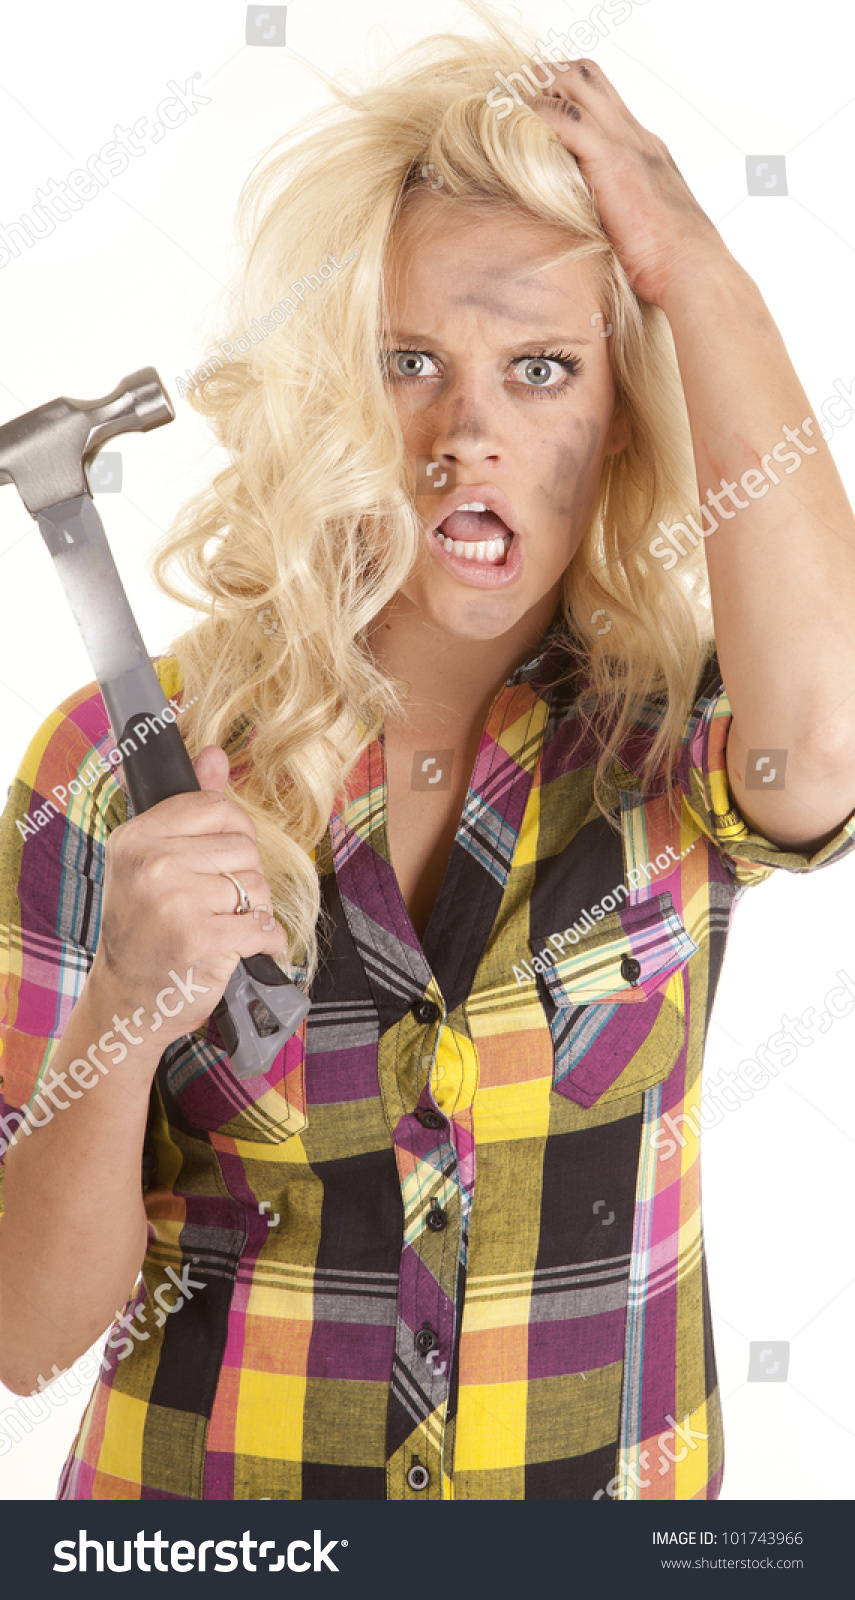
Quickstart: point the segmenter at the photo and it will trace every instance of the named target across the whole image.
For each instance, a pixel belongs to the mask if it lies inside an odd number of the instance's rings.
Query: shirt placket
[[[472,1138],[469,1114],[475,1079],[473,1046],[467,1038],[462,1049],[451,1027],[439,988],[432,979],[425,996],[380,1044],[380,1083],[386,1112],[392,1126],[404,1212],[395,1351],[387,1423],[387,1492],[390,1499],[440,1499],[452,1497],[446,1458],[448,1406],[453,1370],[460,1270],[464,1267],[471,1195],[465,1181],[466,1152]]]
[[[449,1400],[453,1385],[474,1180],[473,1100],[477,1081],[477,1054],[460,1004],[449,1018],[445,998],[414,931],[392,868],[388,842],[384,751],[379,738],[368,747],[358,790],[331,819],[330,842],[343,906],[379,1011],[378,1079],[385,1114],[391,1133],[401,1187],[403,1226],[395,1347],[387,1417],[387,1499],[422,1500],[453,1498],[453,1482],[447,1459]],[[518,670],[494,699],[481,742],[499,737],[517,683],[542,660],[544,652]],[[524,805],[537,755],[532,746],[516,778],[518,800]],[[500,873],[494,865],[491,885],[497,909],[510,861],[510,851]],[[482,943],[490,926],[481,927]]]

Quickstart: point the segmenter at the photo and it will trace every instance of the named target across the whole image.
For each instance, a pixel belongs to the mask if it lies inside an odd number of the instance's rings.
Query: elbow
[[[0,1365],[0,1382],[6,1390],[18,1397],[28,1397],[39,1392],[37,1379],[31,1381],[29,1377],[22,1374],[20,1369],[7,1369],[4,1365]]]
[[[38,1393],[46,1385],[41,1373],[35,1370],[32,1363],[32,1352],[22,1348],[16,1348],[15,1343],[10,1337],[0,1318],[0,1383],[7,1390],[17,1396],[27,1396]]]
[[[53,1382],[58,1373],[53,1371],[49,1380],[45,1379],[41,1371],[34,1366],[34,1351],[20,1335],[16,1336],[0,1314],[0,1385],[16,1396],[22,1397],[39,1394],[47,1385],[47,1381]]]
[[[829,717],[814,725],[799,743],[796,753],[799,765],[807,781],[816,783],[840,781],[848,776],[855,777],[855,735],[849,723]]]
[[[16,1396],[26,1396],[38,1391],[38,1386],[41,1374],[31,1370],[31,1362],[24,1351],[16,1351],[0,1322],[0,1383],[6,1389]]]

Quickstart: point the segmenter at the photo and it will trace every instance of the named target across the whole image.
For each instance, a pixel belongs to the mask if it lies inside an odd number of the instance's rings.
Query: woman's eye
[[[560,383],[550,382],[554,378],[562,378],[567,374],[569,363],[555,358],[537,356],[520,358],[514,365],[522,366],[527,386],[542,387],[561,387]]]
[[[401,349],[396,351],[386,352],[384,358],[386,368],[392,378],[424,377],[434,375],[426,370],[426,363],[432,363],[432,358],[424,352],[407,349]]]
[[[515,381],[512,386],[534,391],[539,390],[555,394],[562,392],[572,377],[576,377],[582,370],[582,362],[579,357],[564,351],[522,356],[510,362],[511,368],[523,368],[523,382]],[[385,374],[392,382],[409,380],[417,381],[437,376],[436,361],[425,351],[405,347],[394,350],[384,351],[381,358]]]

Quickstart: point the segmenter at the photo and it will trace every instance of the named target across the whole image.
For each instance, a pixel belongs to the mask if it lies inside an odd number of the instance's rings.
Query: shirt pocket
[[[585,1107],[640,1092],[665,1079],[676,1065],[685,1037],[685,966],[699,947],[689,935],[667,891],[607,915],[569,950],[555,953],[553,961],[543,960],[538,987],[553,1042],[553,1090]],[[532,934],[533,952],[554,951],[548,943],[550,930],[543,936]]]
[[[306,1128],[305,1089],[305,1057],[306,1017],[299,1030],[288,1039],[265,1074],[242,1080],[236,1077],[211,1019],[203,1030],[175,1041],[163,1054],[158,1069],[158,1079],[168,1119],[185,1132],[215,1132],[236,1139],[263,1144],[276,1144]]]

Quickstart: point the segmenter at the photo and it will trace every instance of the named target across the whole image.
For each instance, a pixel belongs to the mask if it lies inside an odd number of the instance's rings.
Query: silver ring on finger
[[[245,914],[249,912],[253,909],[251,900],[244,887],[237,878],[227,872],[221,872],[220,875],[232,882],[238,893],[238,902],[234,908],[234,914]]]

